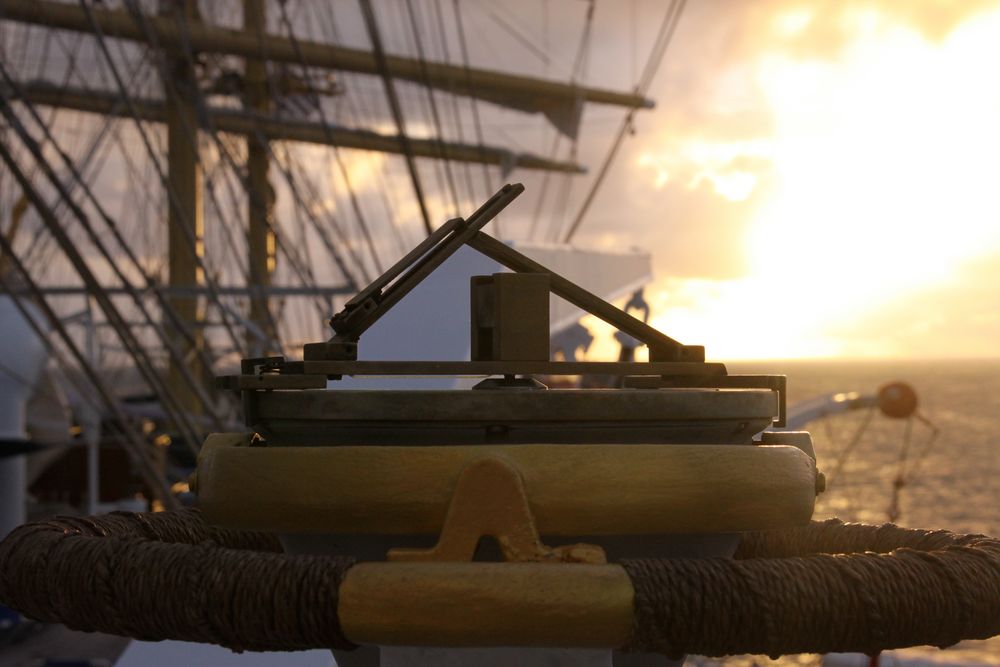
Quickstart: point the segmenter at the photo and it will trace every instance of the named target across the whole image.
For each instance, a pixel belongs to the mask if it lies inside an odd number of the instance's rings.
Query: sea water
[[[906,484],[900,490],[896,523],[906,527],[950,530],[955,532],[1000,535],[1000,360],[918,361],[788,361],[729,363],[730,373],[780,373],[788,375],[788,405],[818,396],[841,392],[875,393],[880,385],[897,380],[911,383],[919,397],[918,412],[939,429],[935,439],[927,426],[915,421],[911,426],[909,447],[904,451],[908,423],[861,410],[815,422],[807,427],[813,435],[819,466],[828,476],[839,466],[840,471],[817,501],[816,519],[835,517],[845,520],[882,523],[889,519],[893,485],[902,467]],[[1000,638],[985,641],[965,642],[944,651],[928,648],[894,652],[882,664],[894,665],[894,656],[948,663],[1000,665]],[[782,664],[820,664],[818,655],[782,659]],[[729,664],[770,664],[765,657],[751,657],[727,660]]]

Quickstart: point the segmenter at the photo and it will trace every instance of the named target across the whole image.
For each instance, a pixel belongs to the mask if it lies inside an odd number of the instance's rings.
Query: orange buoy
[[[897,381],[883,385],[879,390],[877,396],[877,404],[882,413],[887,417],[899,419],[910,417],[915,413],[918,405],[918,397],[912,386],[904,382]]]

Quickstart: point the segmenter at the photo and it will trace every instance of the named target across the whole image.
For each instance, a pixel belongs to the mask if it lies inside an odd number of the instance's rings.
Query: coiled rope
[[[853,651],[873,654],[884,649],[927,644],[943,646],[1000,633],[1000,542],[989,537],[844,523],[832,520],[795,529],[745,534],[735,559],[622,560],[636,593],[630,650],[711,655]],[[150,640],[177,639],[220,644],[238,650],[286,650],[354,647],[341,630],[337,613],[338,590],[354,560],[346,558],[279,554],[280,546],[272,534],[207,527],[196,510],[150,514],[119,513],[82,519],[62,517],[21,526],[0,543],[0,602],[37,620],[63,623],[74,629],[106,632]]]

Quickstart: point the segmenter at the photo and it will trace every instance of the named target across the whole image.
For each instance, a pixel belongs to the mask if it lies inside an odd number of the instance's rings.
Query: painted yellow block
[[[616,648],[628,643],[635,592],[625,571],[619,565],[567,565],[522,563],[360,563],[349,571],[339,593],[338,614],[345,636],[359,644],[419,646],[508,646]]]
[[[540,534],[569,536],[731,532],[803,525],[810,520],[815,502],[816,472],[814,461],[797,448],[783,446],[715,445],[555,445],[363,447],[245,447],[230,436],[212,435],[199,460],[196,489],[205,519],[216,525],[290,533],[339,534],[439,534],[459,473],[468,463],[482,456],[501,456],[520,472]]]

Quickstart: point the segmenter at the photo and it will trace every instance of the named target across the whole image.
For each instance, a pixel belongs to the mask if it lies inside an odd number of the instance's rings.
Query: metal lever
[[[460,218],[451,220],[436,231],[347,303],[343,309],[331,318],[330,323],[336,334],[333,340],[354,342],[392,307],[429,275],[524,191],[524,185],[519,184],[506,184],[465,221]]]

